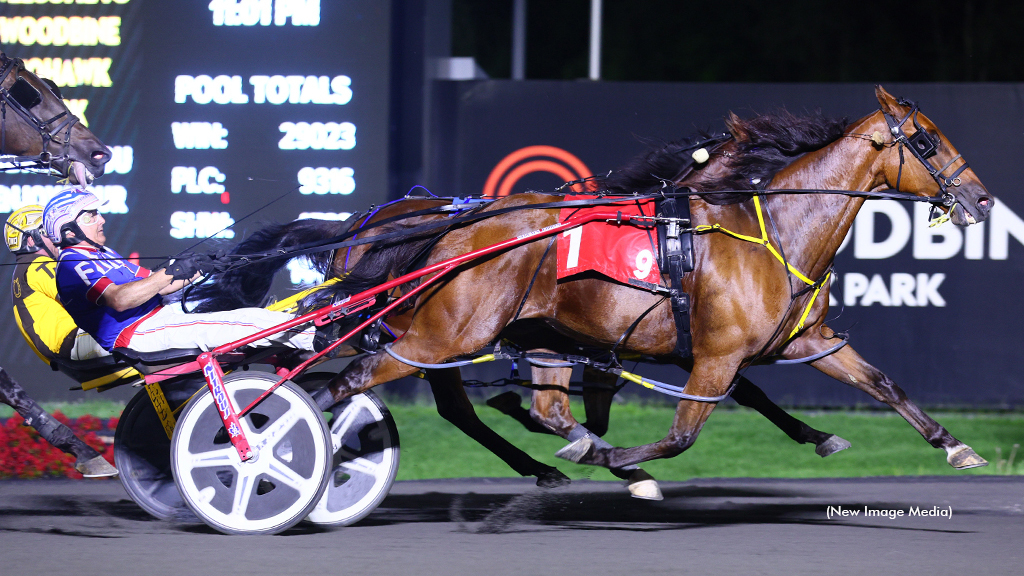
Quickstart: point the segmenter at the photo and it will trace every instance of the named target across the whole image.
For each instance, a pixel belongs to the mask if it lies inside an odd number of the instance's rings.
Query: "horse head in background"
[[[22,60],[0,53],[0,153],[8,156],[2,159],[20,169],[37,170],[51,175],[68,178],[73,184],[86,185],[103,175],[105,165],[111,158],[111,151],[69,111],[62,98],[58,87],[51,81],[40,78],[26,69]]]

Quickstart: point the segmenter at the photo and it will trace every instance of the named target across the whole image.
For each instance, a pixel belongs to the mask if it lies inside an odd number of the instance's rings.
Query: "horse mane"
[[[726,126],[734,143],[732,157],[724,162],[725,172],[704,177],[702,171],[709,163],[699,167],[694,165],[691,154],[701,142],[706,142],[712,137],[706,132],[700,132],[698,136],[668,143],[642,154],[612,173],[599,183],[599,190],[615,193],[648,193],[661,188],[665,181],[678,183],[692,171],[698,175],[684,184],[701,192],[700,197],[710,204],[733,204],[749,199],[750,194],[739,192],[711,193],[715,190],[752,190],[754,181],[766,184],[781,170],[805,153],[820,149],[841,137],[849,123],[846,118],[836,119],[824,116],[818,111],[800,117],[782,109],[775,112],[744,120],[732,113],[726,120]],[[710,147],[713,157],[721,154],[719,145]],[[724,138],[718,141],[728,145]]]
[[[213,275],[207,282],[192,289],[187,298],[187,302],[199,302],[194,312],[215,312],[247,307],[262,307],[268,304],[270,288],[275,274],[286,265],[290,258],[288,254],[278,257],[261,259],[253,263]],[[230,254],[239,255],[264,253],[336,236],[344,232],[353,222],[345,221],[303,219],[284,224],[271,224],[255,232],[231,250]],[[328,277],[333,251],[306,254],[313,268]]]

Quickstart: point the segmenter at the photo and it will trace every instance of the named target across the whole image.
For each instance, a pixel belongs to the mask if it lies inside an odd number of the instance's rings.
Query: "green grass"
[[[852,442],[853,448],[823,459],[814,454],[813,445],[797,445],[762,417],[747,408],[720,408],[711,415],[693,448],[676,458],[645,463],[644,468],[661,480],[685,480],[696,477],[845,477],[907,475],[1024,474],[1024,453],[1008,462],[1014,444],[1024,442],[1024,414],[975,414],[952,412],[932,414],[939,422],[993,464],[985,468],[958,472],[946,464],[944,452],[931,448],[901,417],[891,412],[843,411],[795,412],[796,416],[816,428],[837,434]],[[497,458],[439,417],[431,404],[389,404],[401,435],[402,455],[399,480],[458,477],[515,477],[515,473]],[[528,433],[521,425],[486,405],[476,406],[483,421],[534,458],[557,467],[573,479],[614,480],[607,471],[574,464],[555,458],[553,454],[566,443],[555,436]],[[616,446],[632,446],[656,441],[666,434],[674,413],[671,407],[628,403],[612,406],[611,429],[605,438]],[[123,405],[99,401],[83,403],[43,404],[49,411],[58,408],[71,418],[90,413],[104,418],[117,415]],[[0,418],[9,417],[10,409],[2,408]],[[574,406],[576,412],[582,414],[582,406]]]
[[[692,449],[673,459],[653,461],[642,466],[657,478],[665,480],[684,480],[695,477],[852,477],[864,476],[1024,473],[1024,466],[1015,461],[1011,471],[1006,464],[997,468],[997,447],[1006,460],[1015,444],[1024,440],[1024,415],[975,415],[955,413],[938,413],[936,419],[993,464],[985,468],[956,472],[945,461],[945,452],[931,448],[912,427],[896,414],[868,412],[798,412],[794,414],[815,428],[840,435],[854,444],[852,448],[824,459],[814,454],[813,445],[798,445],[758,414],[747,409],[720,409],[713,413]],[[393,405],[391,409],[399,428],[403,453],[399,479],[458,477],[503,477],[516,476],[500,460],[471,441],[451,425],[439,418],[431,405]],[[540,461],[556,466],[571,478],[614,479],[607,471],[570,463],[552,456],[566,442],[559,438],[528,433],[517,423],[487,406],[476,407],[483,420],[505,438]],[[605,438],[615,446],[632,446],[661,440],[672,422],[674,410],[670,407],[617,404],[612,407],[611,428]]]
[[[125,405],[124,403],[115,402],[104,400],[95,400],[91,401],[71,402],[41,402],[43,408],[51,413],[59,411],[70,418],[76,418],[86,415],[92,415],[103,419],[119,416]],[[14,413],[13,409],[5,405],[0,405],[0,419],[10,418]]]

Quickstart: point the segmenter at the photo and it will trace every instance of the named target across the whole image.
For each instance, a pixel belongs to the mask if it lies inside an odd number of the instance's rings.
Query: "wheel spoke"
[[[376,463],[365,458],[354,456],[343,449],[338,452],[349,460],[339,463],[340,467],[351,472],[357,472],[377,478],[386,470],[386,466],[382,463]]]
[[[233,445],[229,444],[226,448],[194,454],[190,454],[189,462],[192,468],[201,468],[215,466],[232,466],[237,468],[239,461],[237,452]]]
[[[236,480],[234,484],[235,490],[231,513],[232,516],[244,517],[247,510],[253,492],[255,488],[253,484],[256,477],[256,474],[244,475],[240,473],[236,475]]]
[[[272,478],[281,482],[297,491],[302,492],[304,487],[309,481],[309,479],[304,478],[275,458],[267,466],[265,473]]]
[[[256,433],[251,437],[258,437],[258,443],[261,445],[273,446],[278,438],[279,439],[289,432],[299,421],[306,421],[300,415],[298,410],[289,410],[268,425],[266,429],[260,432]]]
[[[342,440],[346,435],[362,409],[353,402],[349,404],[343,412],[337,417],[337,421],[332,426],[331,433],[333,449],[336,453],[342,448]]]

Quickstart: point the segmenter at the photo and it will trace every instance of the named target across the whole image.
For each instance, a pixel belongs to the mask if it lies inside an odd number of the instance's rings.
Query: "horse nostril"
[[[977,203],[979,207],[983,208],[987,208],[991,203],[990,198],[986,197],[981,197],[978,201]]]
[[[91,156],[94,163],[101,164],[106,163],[110,158],[110,154],[106,152],[102,151],[94,151]]]

